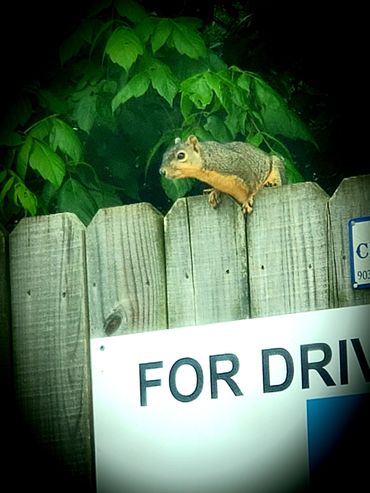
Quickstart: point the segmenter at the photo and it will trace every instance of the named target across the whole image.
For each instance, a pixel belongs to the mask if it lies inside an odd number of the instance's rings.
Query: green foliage
[[[118,27],[111,35],[109,38],[105,48],[105,53],[108,54],[112,61],[118,64],[128,72],[137,59],[139,55],[143,55],[144,51],[144,45],[142,42],[131,28],[123,27]]]
[[[161,18],[147,13],[140,4],[132,0],[105,0],[88,15],[60,48],[60,68],[42,87],[37,83],[28,88],[15,104],[1,132],[0,213],[5,224],[21,216],[62,211],[73,211],[87,224],[99,208],[148,199],[160,208],[168,207],[166,196],[173,200],[188,193],[193,185],[192,180],[171,181],[159,178],[157,171],[164,150],[176,136],[184,137],[194,132],[199,138],[221,141],[242,140],[283,156],[290,181],[299,181],[303,179],[286,144],[286,139],[301,140],[316,145],[310,130],[287,104],[286,100],[257,74],[228,66],[206,46],[204,38],[200,33],[201,21],[193,18]]]

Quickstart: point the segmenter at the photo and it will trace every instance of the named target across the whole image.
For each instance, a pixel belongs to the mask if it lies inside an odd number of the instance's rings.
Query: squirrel
[[[175,144],[164,153],[162,163],[160,167],[160,173],[169,178],[195,178],[213,187],[205,191],[209,192],[209,203],[215,208],[220,202],[220,192],[225,193],[231,196],[240,203],[244,214],[252,213],[254,198],[257,192],[265,186],[279,186],[286,183],[284,163],[280,158],[274,155],[270,155],[253,145],[241,142],[220,143],[213,141],[207,141],[199,142],[196,136],[190,135],[184,143],[180,138],[175,138]]]

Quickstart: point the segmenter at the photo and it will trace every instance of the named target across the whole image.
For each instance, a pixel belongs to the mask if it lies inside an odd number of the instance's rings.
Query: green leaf
[[[5,168],[4,170],[0,172],[0,183],[5,180],[6,176],[7,176],[8,172]]]
[[[132,29],[124,27],[120,27],[111,34],[106,45],[105,51],[109,56],[113,62],[117,63],[127,71],[129,70],[136,60],[138,56],[144,53],[143,43],[141,41]]]
[[[83,96],[76,104],[73,113],[73,117],[76,121],[79,128],[89,133],[94,124],[96,116],[97,110],[96,112],[97,95],[88,93]]]
[[[97,19],[84,19],[75,31],[67,38],[63,42],[60,47],[59,51],[59,55],[62,66],[69,60],[77,55],[85,44],[91,44],[93,39],[94,32],[100,24],[100,21]]]
[[[149,40],[150,37],[153,33],[158,23],[158,19],[151,17],[146,17],[139,23],[134,27],[135,32],[139,38],[140,39],[145,43]]]
[[[115,0],[114,5],[116,9],[121,16],[126,18],[133,22],[133,23],[137,23],[143,20],[147,16],[146,12],[143,7],[136,2],[132,0]]]
[[[115,80],[107,79],[102,79],[99,85],[100,89],[101,87],[102,92],[107,93],[113,94],[114,93],[117,91],[117,83]]]
[[[304,178],[295,165],[291,160],[284,156],[284,160],[286,175],[288,183],[293,183],[304,182],[305,180]]]
[[[258,147],[262,144],[263,140],[263,135],[261,132],[257,132],[248,136],[247,142],[257,147]]]
[[[177,81],[175,77],[167,65],[157,62],[151,65],[148,69],[149,74],[152,84],[153,88],[172,106],[173,100],[176,95],[178,91],[178,86]]]
[[[196,17],[188,17],[182,16],[180,17],[176,17],[176,21],[177,23],[185,25],[186,27],[196,31],[202,28],[202,20]]]
[[[8,193],[12,186],[16,178],[14,175],[12,177],[11,175],[2,188],[0,193],[0,197],[1,201],[4,201],[6,194]]]
[[[65,163],[48,145],[43,142],[34,139],[29,158],[29,162],[32,168],[40,173],[43,178],[51,182],[55,188],[59,188],[65,175]]]
[[[40,195],[39,193],[38,196],[39,208],[45,213],[50,213],[52,209],[51,208],[52,201],[54,200],[57,193],[57,191],[54,187],[49,181],[45,181]]]
[[[227,69],[217,73],[207,72],[204,75],[210,88],[214,91],[217,97],[221,104],[230,115],[235,109],[235,104],[242,106],[244,111],[247,109],[245,104],[243,104],[242,97],[240,97],[240,90],[234,83],[231,78],[231,74]]]
[[[256,77],[254,79],[254,86],[257,101],[260,107],[260,113],[262,117],[265,131],[273,135],[281,135],[293,139],[301,139],[310,142],[317,147],[315,140],[310,130],[293,111],[289,109],[284,99],[262,80]]]
[[[79,181],[84,184],[89,186],[89,189],[94,188],[98,189],[101,183],[99,178],[94,167],[87,163],[83,162],[78,164],[73,170],[74,174],[78,177]]]
[[[287,180],[290,183],[302,182],[306,180],[304,178],[296,166],[293,158],[289,150],[284,143],[277,138],[271,135],[264,132],[259,134],[260,136],[261,134],[274,154],[277,155],[283,159],[284,163]]]
[[[117,128],[118,121],[115,117],[112,111],[112,99],[111,95],[107,94],[102,94],[97,96],[96,105],[96,116],[94,124],[95,124],[99,127],[104,127],[108,129],[114,133]]]
[[[150,79],[148,74],[145,70],[145,72],[140,72],[129,80],[129,81],[115,96],[112,101],[112,110],[115,111],[119,105],[123,104],[127,101],[133,97],[137,98],[143,95],[148,89],[150,83]]]
[[[168,19],[161,19],[158,24],[151,38],[151,45],[154,54],[165,44],[171,33],[173,29],[173,23]]]
[[[39,90],[38,93],[39,105],[45,108],[52,113],[65,114],[68,112],[68,103],[64,97],[59,97],[50,91],[48,90]]]
[[[225,125],[224,119],[223,119],[216,115],[211,115],[207,118],[207,122],[204,126],[205,129],[211,133],[213,139],[221,142],[225,142],[229,141],[231,137],[230,133]]]
[[[37,211],[37,198],[26,186],[22,181],[18,181],[14,187],[15,194],[23,208],[31,214],[31,216],[35,216]]]
[[[182,92],[180,102],[180,107],[181,113],[185,121],[192,115],[193,109],[193,103],[189,96],[186,93]]]
[[[203,127],[199,127],[193,130],[192,128],[191,133],[194,133],[198,139],[198,140],[202,141],[206,141],[213,140],[214,138],[211,133],[204,128],[204,125]],[[187,134],[185,135],[190,135],[190,131],[189,131],[185,133]]]
[[[233,139],[238,133],[243,134],[245,133],[245,126],[247,114],[246,110],[239,107],[233,105],[230,110],[226,117],[225,122],[226,126],[230,131]]]
[[[57,118],[53,118],[52,121],[53,125],[49,137],[49,142],[52,149],[54,152],[58,149],[63,153],[70,157],[73,162],[76,163],[81,160],[82,149],[80,141],[75,131],[71,127],[61,120]]]
[[[76,214],[82,222],[86,225],[91,221],[98,209],[97,205],[94,199],[87,189],[78,181],[70,177],[61,188],[58,194],[57,209],[61,212],[71,212]]]
[[[205,109],[208,104],[212,101],[213,95],[212,89],[209,85],[207,78],[205,74],[198,74],[187,79],[181,83],[181,89],[182,93],[188,96],[188,97],[194,104],[198,109]]]
[[[244,90],[249,94],[251,87],[252,82],[253,84],[253,79],[251,75],[249,73],[243,72],[238,78],[236,82],[238,86]]]
[[[24,180],[25,178],[28,165],[29,161],[29,156],[32,148],[33,140],[31,136],[27,136],[25,141],[23,145],[20,149],[17,154],[16,161],[16,172],[19,177]]]
[[[114,23],[114,19],[109,20],[104,22],[97,19],[96,20],[96,27],[94,31],[94,35],[91,42],[89,52],[89,58],[91,59],[94,51],[97,46],[99,46],[99,43],[103,43],[104,38],[105,34],[111,30],[111,27]]]
[[[183,197],[190,191],[194,184],[194,180],[186,178],[177,180],[175,179],[172,180],[161,176],[161,183],[164,190],[166,194],[171,200],[175,201],[179,198]]]
[[[108,185],[101,182],[100,190],[89,190],[89,192],[92,197],[97,205],[98,208],[105,208],[117,206],[122,205],[122,202],[113,188]],[[137,201],[137,196],[136,199]]]
[[[207,53],[206,47],[203,40],[199,34],[194,30],[181,22],[171,21],[173,25],[172,35],[171,38],[175,48],[181,54],[187,55],[189,58],[197,59],[201,57],[205,57]]]
[[[11,147],[17,146],[21,144],[23,140],[21,136],[18,133],[1,129],[0,130],[0,145]]]
[[[209,87],[215,94],[217,98],[220,102],[224,108],[229,108],[232,106],[232,102],[228,94],[229,90],[225,91],[224,83],[223,83],[222,79],[218,73],[209,72],[205,72],[204,77]]]
[[[99,178],[93,166],[87,163],[81,163],[72,171],[77,178],[76,181],[84,186],[86,190],[94,200],[98,208],[110,207],[118,205],[122,205],[122,202],[118,196],[114,187],[103,182]],[[135,199],[140,200],[136,196]],[[132,176],[131,172],[130,176]]]
[[[145,179],[149,169],[153,161],[153,159],[157,154],[161,147],[165,146],[167,149],[170,145],[172,146],[176,138],[182,135],[182,128],[174,128],[167,130],[162,134],[154,145],[149,151],[146,158],[145,171]],[[186,132],[183,134],[187,137],[191,132]]]
[[[28,133],[30,136],[35,138],[41,140],[45,139],[49,134],[51,130],[52,126],[51,117],[47,117],[39,121],[31,127]]]
[[[210,70],[215,71],[213,72],[218,72],[222,70],[225,70],[227,67],[226,63],[217,55],[211,51],[209,51],[208,54],[208,62]]]

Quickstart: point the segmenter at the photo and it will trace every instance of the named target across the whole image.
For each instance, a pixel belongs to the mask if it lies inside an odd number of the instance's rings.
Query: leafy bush
[[[191,133],[203,140],[231,141],[242,140],[284,157],[289,181],[303,180],[283,139],[300,139],[316,145],[309,129],[287,105],[284,99],[257,74],[233,66],[229,67],[207,47],[200,31],[201,21],[194,18],[161,18],[147,13],[140,4],[130,0],[104,1],[101,6],[90,13],[60,48],[60,69],[42,86],[36,83],[30,86],[15,104],[0,134],[2,169],[0,173],[0,213],[4,222],[8,223],[23,214],[32,215],[62,211],[75,212],[86,225],[99,208],[144,200],[149,200],[162,210],[169,206],[168,197],[173,201],[189,192],[193,186],[192,180],[171,181],[159,178],[158,169],[163,151],[176,136],[185,137]]]

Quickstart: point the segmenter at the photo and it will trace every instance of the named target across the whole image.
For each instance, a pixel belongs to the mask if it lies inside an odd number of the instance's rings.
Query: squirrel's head
[[[174,146],[166,151],[163,157],[161,166],[159,171],[163,175],[169,178],[179,178],[192,177],[195,169],[202,169],[202,161],[200,151],[200,144],[196,136],[190,135],[186,141],[182,142],[180,138],[176,138]]]

